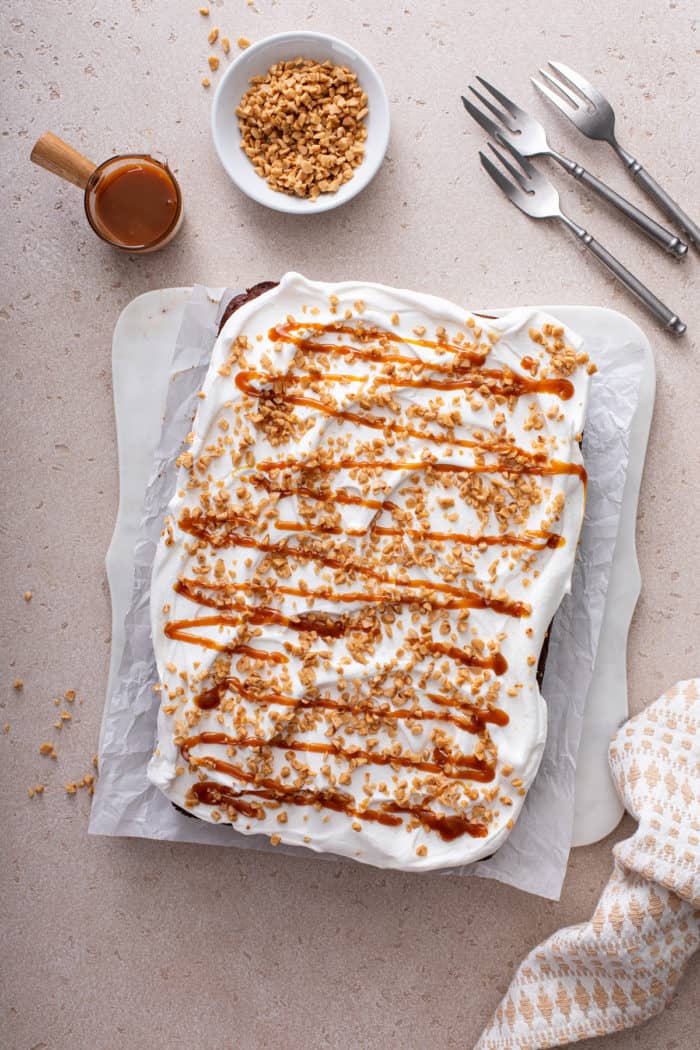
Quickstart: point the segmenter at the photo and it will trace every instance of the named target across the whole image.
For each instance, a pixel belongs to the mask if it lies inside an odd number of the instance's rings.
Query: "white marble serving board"
[[[585,337],[602,339],[609,345],[632,344],[642,349],[645,363],[636,411],[630,431],[629,460],[619,527],[594,673],[586,703],[576,774],[575,813],[572,846],[585,845],[603,838],[616,826],[624,812],[608,772],[607,745],[614,731],[628,715],[626,663],[627,635],[641,585],[635,542],[636,512],[655,393],[655,368],[650,344],[642,331],[625,315],[600,307],[548,306],[541,308]],[[130,603],[133,583],[133,552],[139,528],[143,500],[161,427],[173,351],[190,288],[171,288],[147,292],[130,302],[119,317],[113,337],[113,378],[120,479],[120,499],[115,529],[105,561],[112,599],[112,649],[107,696],[111,695],[124,647],[124,619]],[[211,289],[213,299],[221,296],[221,289]],[[505,311],[490,309],[483,312],[493,314]]]

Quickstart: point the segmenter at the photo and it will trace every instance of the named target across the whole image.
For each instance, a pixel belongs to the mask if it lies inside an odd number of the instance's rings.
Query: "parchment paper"
[[[585,348],[599,367],[593,381],[582,449],[589,479],[586,514],[573,575],[572,593],[564,599],[553,624],[542,692],[548,704],[548,736],[540,769],[512,834],[492,858],[448,872],[494,878],[528,892],[553,899],[559,898],[567,863],[573,826],[575,769],[585,702],[591,679],[616,540],[628,459],[629,428],[636,408],[643,363],[643,350],[631,345],[614,347],[588,338]],[[149,610],[151,568],[165,510],[175,485],[175,459],[191,426],[198,391],[206,373],[223,306],[212,300],[204,287],[195,287],[185,311],[175,350],[163,426],[144,503],[140,537],[134,552],[135,567],[133,596],[125,624],[126,641],[118,675],[106,707],[100,750],[100,773],[90,818],[90,833],[235,846],[310,856],[302,847],[271,846],[266,836],[247,836],[182,815],[146,780],[146,766],[154,745],[158,697],[152,690],[157,678],[151,638]],[[220,303],[226,304],[234,292],[226,291]],[[327,854],[314,856],[353,864]]]

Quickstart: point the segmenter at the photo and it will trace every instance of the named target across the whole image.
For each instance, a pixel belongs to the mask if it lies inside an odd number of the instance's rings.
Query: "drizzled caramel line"
[[[358,505],[373,509],[392,512],[399,509],[398,505],[386,499],[377,499],[340,492],[323,493],[305,486],[279,488],[268,478],[251,475],[248,479],[254,486],[265,489],[268,493],[277,495],[283,498],[292,495],[300,495],[313,501],[339,503],[343,505]]]
[[[231,788],[212,781],[199,781],[190,787],[186,801],[188,805],[205,804],[211,806],[223,806],[231,811],[255,819],[263,820],[266,814],[264,806],[249,802],[243,795],[291,805],[321,807],[365,821],[377,822],[385,826],[397,827],[403,823],[402,814],[409,815],[427,829],[436,831],[444,841],[452,841],[465,833],[473,837],[485,837],[488,833],[487,825],[469,820],[462,814],[444,815],[432,811],[427,804],[411,807],[392,802],[383,804],[377,809],[358,809],[351,795],[331,790],[312,791],[305,789],[296,789],[267,778],[261,781],[241,768],[231,765],[229,771],[232,776],[244,782],[260,784],[261,786],[236,792]]]
[[[360,505],[368,508],[392,513],[400,508],[390,500],[359,496],[341,491],[322,492],[305,486],[289,487],[280,487],[267,478],[251,476],[248,480],[254,485],[265,489],[268,493],[277,495],[282,498],[299,495],[309,500],[326,503],[330,502],[345,505]],[[499,541],[499,536],[473,536],[476,545],[483,540],[488,545],[494,545]],[[542,536],[548,539],[558,534],[534,531],[525,533],[526,536]],[[565,542],[564,537],[558,537],[558,543],[547,543],[546,546],[562,546]],[[514,537],[520,546],[531,546],[519,537]],[[355,533],[348,531],[348,535],[366,535],[365,531]],[[412,533],[407,529],[400,529],[397,534]],[[371,526],[373,531],[379,531],[382,526]],[[510,534],[503,534],[503,540],[510,539]],[[463,542],[467,542],[470,537],[458,538]],[[457,534],[444,534],[446,538],[459,535]],[[235,518],[235,524],[239,523],[242,519]],[[283,524],[277,523],[279,528],[284,528]],[[313,531],[315,526],[311,526],[308,531]],[[435,534],[427,533],[426,538]]]
[[[429,340],[402,336],[389,330],[355,327],[338,322],[323,323],[288,321],[268,329],[269,341],[292,344],[306,352],[323,354],[336,353],[343,356],[381,363],[385,361],[429,367],[433,367],[433,363],[423,362],[417,358],[399,355],[389,356],[375,349],[361,350],[351,346],[346,347],[335,344],[318,343],[296,333],[303,330],[317,334],[330,334],[349,335],[360,342],[370,342],[380,339],[393,343],[447,351],[477,367],[484,365],[489,349],[486,353],[472,348]]]
[[[313,408],[325,415],[370,428],[398,434],[402,437],[414,437],[428,442],[475,449],[496,454],[508,454],[535,459],[535,455],[506,442],[498,441],[490,445],[470,439],[465,439],[418,429],[401,422],[396,422],[386,418],[331,406],[320,400],[304,396],[283,394],[284,400],[289,403]],[[252,371],[242,371],[237,374],[235,381],[241,391],[251,397],[258,398],[270,396],[269,392],[257,389],[250,382],[250,378],[260,378],[265,374]],[[363,377],[341,377],[364,383]],[[308,382],[315,381],[316,376],[302,377]],[[283,383],[282,378],[271,377],[277,383]],[[276,390],[272,396],[279,397]]]
[[[274,524],[279,531],[307,532],[354,537],[392,536],[399,537],[409,536],[422,542],[451,542],[466,546],[481,546],[524,547],[536,551],[548,548],[554,549],[565,545],[565,538],[560,534],[545,530],[529,530],[521,534],[506,533],[477,535],[416,530],[409,528],[398,528],[373,524],[366,529],[344,529],[339,526],[327,526],[278,520]]]
[[[407,708],[395,709],[378,707],[368,702],[359,702],[344,704],[326,697],[310,698],[304,697],[296,698],[279,693],[257,694],[246,688],[236,676],[229,676],[193,698],[195,705],[202,710],[212,710],[218,708],[227,692],[233,691],[249,702],[264,706],[278,705],[296,709],[319,709],[351,714],[360,714],[381,720],[428,720],[451,723],[469,733],[479,733],[490,723],[503,727],[509,723],[509,717],[506,712],[498,708],[480,708],[440,694],[428,693],[427,697],[439,706],[454,709],[460,714],[438,712],[422,708],[414,709]]]
[[[223,644],[203,635],[189,633],[192,628],[206,626],[237,626],[244,622],[243,618],[222,615],[218,616],[168,621],[164,627],[164,634],[171,639],[197,645],[216,651],[246,656],[266,662],[287,663],[289,658],[284,654],[276,651],[262,650],[243,644]],[[508,666],[506,659],[499,652],[486,656],[480,656],[459,648],[438,643],[421,642],[421,648],[436,655],[443,655],[465,665],[493,671],[498,676],[504,674]],[[213,601],[195,588],[203,585],[191,580],[181,580],[175,585],[175,589],[194,603],[210,607],[218,607]],[[312,621],[294,622],[294,618],[288,618],[291,629],[303,632],[313,632],[326,637],[338,637],[347,631],[345,624],[340,631],[319,629]],[[280,622],[278,610],[269,610],[273,615],[267,619],[264,607],[252,607],[257,619],[248,622],[259,623]],[[191,585],[188,590],[183,584]],[[229,585],[241,587],[247,585]]]
[[[335,616],[327,613],[310,611],[288,616],[273,607],[252,605],[233,599],[227,599],[224,608],[242,613],[242,616],[223,615],[177,622],[181,628],[195,625],[210,626],[238,626],[244,623],[254,626],[275,623],[300,632],[316,633],[320,637],[340,637],[349,632],[353,626],[345,615]],[[196,603],[211,608],[222,608],[216,598],[210,598],[186,585],[196,582],[185,579],[174,584],[176,592]]]
[[[191,756],[192,749],[199,745],[220,745],[235,749],[242,748],[253,750],[273,749],[286,752],[320,754],[345,759],[349,762],[359,760],[361,765],[367,764],[419,770],[427,773],[443,775],[451,779],[474,781],[484,783],[491,782],[495,776],[494,766],[475,755],[455,755],[437,747],[432,750],[432,760],[417,759],[358,748],[342,748],[333,743],[320,743],[295,740],[266,740],[253,737],[233,737],[225,733],[205,731],[180,741],[179,745],[183,757],[191,764],[230,773],[233,769],[228,762],[208,755],[201,757]]]
[[[510,371],[477,370],[461,377],[442,380],[378,374],[371,377],[372,385],[386,385],[398,388],[404,387],[450,391],[469,389],[480,391],[486,389],[491,394],[506,397],[520,397],[527,393],[549,393],[568,401],[573,395],[575,386],[567,379],[530,379]],[[279,389],[297,384],[303,386],[321,381],[331,383],[345,382],[364,383],[370,381],[370,377],[341,373],[315,372],[308,375],[276,374],[254,370],[241,370],[236,377],[236,384],[241,391],[251,397],[281,396],[290,403],[301,405],[320,404],[315,400],[311,400],[301,395],[288,394]],[[252,385],[252,380],[257,380],[271,385],[266,391]],[[443,368],[428,365],[431,371],[448,371]]]
[[[353,592],[336,593],[326,589],[312,590],[292,587],[276,583],[269,587],[264,584],[242,583],[221,585],[183,577],[174,584],[174,590],[198,604],[212,608],[223,609],[236,608],[227,600],[205,595],[200,588],[227,593],[239,592],[266,593],[273,589],[276,594],[283,594],[311,599],[316,598],[331,601],[387,605],[426,605],[433,609],[451,610],[469,608],[488,608],[506,615],[521,617],[530,616],[530,608],[523,603],[504,603],[496,599],[488,599],[469,592],[461,592],[447,584],[442,585],[442,589],[451,590],[462,596],[442,601],[437,601],[423,595]],[[423,581],[405,581],[408,586],[424,586]],[[301,630],[316,630],[309,625],[297,627]]]
[[[434,591],[452,595],[458,600],[456,604],[433,604],[433,599],[427,596],[412,596],[404,595],[335,593],[326,589],[308,590],[275,583],[273,588],[263,584],[241,583],[202,583],[198,585],[213,591],[232,593],[236,591],[272,591],[307,598],[317,597],[342,602],[360,601],[385,604],[430,604],[435,608],[473,608],[488,609],[517,618],[531,615],[529,606],[521,602],[490,597],[440,581],[413,579],[402,579],[357,563],[349,562],[307,549],[256,539],[233,532],[226,532],[213,543],[206,519],[202,525],[184,511],[178,523],[181,529],[220,547],[240,546],[317,562],[326,566],[373,579],[393,587]],[[197,585],[198,581],[188,582]]]
[[[362,461],[349,458],[326,463],[319,463],[311,466],[303,460],[261,461],[257,466],[257,471],[272,472],[296,469],[308,472],[317,470],[327,474],[343,469],[351,470],[376,469],[413,472],[430,471],[437,473],[509,473],[541,476],[564,475],[577,475],[584,483],[588,477],[583,465],[555,460],[532,464],[508,463],[464,465],[429,461],[418,461],[400,462],[379,460]],[[257,481],[257,473],[251,476]]]
[[[168,638],[199,646],[216,651],[245,656],[266,662],[277,663],[288,663],[288,657],[284,654],[276,651],[260,650],[246,644],[222,644],[206,636],[190,633],[190,629],[195,627],[212,626],[222,626],[228,624],[240,622],[240,620],[220,616],[191,619],[184,619],[167,622],[164,627],[164,633]]]

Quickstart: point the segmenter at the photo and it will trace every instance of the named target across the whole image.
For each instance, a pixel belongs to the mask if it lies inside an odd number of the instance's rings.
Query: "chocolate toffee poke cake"
[[[154,564],[152,587],[152,628],[161,692],[156,746],[148,776],[172,802],[201,820],[385,867],[420,870],[465,864],[493,853],[509,835],[538,768],[546,734],[546,706],[539,689],[538,666],[547,630],[570,581],[584,511],[586,479],[580,448],[592,366],[576,337],[539,312],[522,308],[488,320],[442,299],[373,284],[312,282],[294,272],[236,298],[226,312],[185,449]]]

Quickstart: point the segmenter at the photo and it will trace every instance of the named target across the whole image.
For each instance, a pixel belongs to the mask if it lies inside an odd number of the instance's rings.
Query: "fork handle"
[[[660,300],[637,278],[618,261],[609,251],[593,238],[591,234],[570,219],[566,216],[560,215],[565,224],[600,261],[623,283],[670,332],[678,337],[686,332],[686,326],[675,313],[671,310]]]
[[[621,212],[637,226],[652,240],[678,259],[684,258],[688,249],[678,236],[665,228],[579,164],[557,154],[556,158],[573,177]]]
[[[662,188],[635,159],[628,167],[632,175],[645,191],[658,205],[678,226],[687,236],[691,243],[700,251],[700,228]]]

